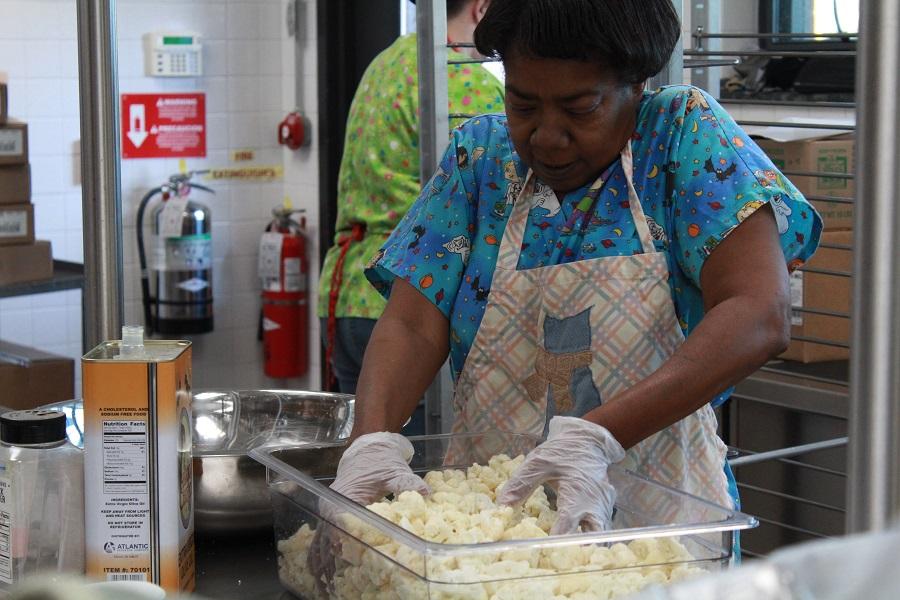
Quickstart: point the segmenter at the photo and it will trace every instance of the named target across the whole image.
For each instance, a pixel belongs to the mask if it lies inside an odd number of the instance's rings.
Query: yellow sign
[[[254,150],[250,149],[232,150],[232,162],[249,162],[254,160],[255,156]]]
[[[259,181],[268,181],[279,180],[283,178],[283,167],[279,165],[271,166],[254,166],[231,168],[212,168],[206,175],[206,179],[211,180],[228,180]]]

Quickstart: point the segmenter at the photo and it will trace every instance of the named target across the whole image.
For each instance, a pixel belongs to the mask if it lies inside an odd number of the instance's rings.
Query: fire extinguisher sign
[[[169,93],[165,94],[121,94],[122,157],[127,159],[138,158],[206,157],[206,117],[204,93]]]

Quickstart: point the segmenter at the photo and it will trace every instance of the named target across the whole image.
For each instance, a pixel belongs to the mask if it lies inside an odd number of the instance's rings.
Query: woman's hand
[[[413,445],[404,437],[397,433],[378,432],[361,436],[353,442],[343,455],[339,463],[335,480],[330,487],[347,498],[365,506],[382,498],[388,494],[398,495],[404,491],[416,491],[424,495],[430,493],[430,489],[421,477],[414,474],[408,464],[414,455]],[[330,524],[337,523],[338,511],[332,503],[319,501],[320,520],[307,557],[307,566],[314,575],[320,592],[327,597],[330,593],[337,559],[340,555],[341,532]]]
[[[550,420],[548,439],[529,453],[525,460],[503,487],[496,500],[501,504],[517,504],[525,501],[540,484],[547,482],[556,487],[558,518],[550,533],[554,535],[573,533],[581,526],[583,531],[601,531],[609,528],[617,492],[607,478],[607,465],[623,460],[625,453],[624,449],[608,430],[601,426],[575,417],[556,416]]]
[[[399,495],[401,492],[413,490],[425,495],[431,492],[423,479],[413,473],[409,465],[414,453],[413,447],[409,440],[397,433],[379,432],[361,436],[354,441],[344,453],[339,463],[335,480],[329,487],[346,497],[364,506],[376,501],[389,494]]]

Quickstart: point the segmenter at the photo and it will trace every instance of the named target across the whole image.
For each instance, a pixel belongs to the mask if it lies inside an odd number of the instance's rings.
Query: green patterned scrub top
[[[356,317],[378,319],[387,303],[364,276],[365,265],[379,250],[420,193],[418,132],[419,110],[417,74],[417,44],[415,33],[400,38],[377,56],[365,71],[351,105],[339,178],[335,244],[328,251],[320,277],[318,315],[326,318],[333,270],[340,251],[338,241],[349,234],[353,223],[365,223],[366,235],[360,242],[352,242],[346,255],[336,317]],[[448,65],[449,113],[478,114],[503,111],[503,84],[479,64]],[[460,60],[466,56],[450,50],[450,60]]]

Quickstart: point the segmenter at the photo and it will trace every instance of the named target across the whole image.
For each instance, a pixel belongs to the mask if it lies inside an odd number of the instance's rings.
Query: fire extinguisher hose
[[[152,317],[151,310],[151,302],[149,286],[149,279],[143,233],[143,219],[146,208],[150,200],[157,194],[163,192],[163,186],[150,190],[142,199],[139,205],[136,218],[136,226],[138,253],[141,281],[142,301],[145,325],[148,335],[152,334],[155,329],[155,322]]]
[[[364,238],[366,226],[364,223],[354,223],[350,232],[341,236],[338,240],[340,251],[332,273],[328,307],[326,358],[325,364],[326,370],[326,381],[329,390],[335,387],[336,379],[332,363],[336,341],[336,329],[337,325],[336,310],[343,279],[343,271],[346,255],[352,242],[358,242]]]

